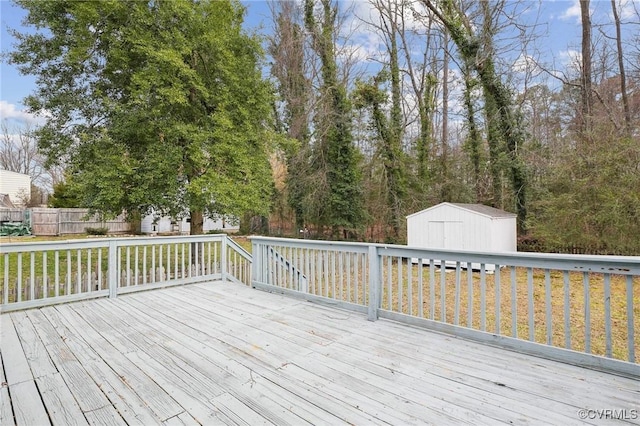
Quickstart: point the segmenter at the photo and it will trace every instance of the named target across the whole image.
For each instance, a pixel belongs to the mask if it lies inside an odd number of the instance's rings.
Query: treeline
[[[292,141],[272,159],[276,184],[271,232],[296,233],[305,227],[317,236],[404,242],[406,215],[444,201],[482,203],[517,213],[521,243],[541,250],[562,247],[597,247],[601,250],[640,252],[640,81],[638,33],[621,21],[615,0],[611,3],[613,22],[591,23],[588,1],[582,1],[582,52],[559,70],[532,54],[539,26],[519,20],[528,4],[513,2],[370,0],[367,11],[348,9],[330,0],[307,0],[302,4],[284,1],[271,3],[273,33],[268,39],[271,73],[279,95],[274,105],[277,131]],[[360,35],[374,35],[365,57]]]
[[[481,203],[517,213],[520,242],[546,251],[558,247],[592,247],[613,252],[640,252],[640,47],[639,10],[626,4],[598,2],[596,19],[589,0],[579,1],[582,33],[579,50],[559,67],[540,37],[545,24],[534,20],[541,3],[500,0],[379,0],[340,2],[335,0],[271,1],[272,26],[262,35],[247,32],[243,23],[245,8],[236,0],[182,0],[139,2],[50,2],[15,0],[27,13],[24,32],[14,31],[16,46],[2,58],[36,79],[37,90],[24,100],[30,111],[47,117],[44,126],[27,131],[20,150],[7,130],[3,132],[2,158],[12,159],[28,151],[30,160],[44,162],[55,188],[51,203],[91,209],[107,217],[126,212],[132,220],[153,212],[178,218],[190,217],[193,233],[202,232],[203,217],[246,218],[241,223],[247,232],[268,232],[330,238],[404,242],[406,215],[444,201]],[[33,175],[41,172],[23,167],[24,161],[2,161]]]

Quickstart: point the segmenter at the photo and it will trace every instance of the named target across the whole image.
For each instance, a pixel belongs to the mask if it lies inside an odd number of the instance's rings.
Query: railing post
[[[118,249],[117,240],[110,240],[108,247],[108,281],[109,297],[113,298],[117,297],[118,278],[117,251]]]
[[[228,236],[224,235],[221,242],[221,276],[222,280],[226,280],[227,278],[227,240]]]
[[[369,262],[369,289],[368,312],[368,321],[376,321],[378,318],[378,309],[380,305],[380,286],[381,282],[380,273],[380,260],[377,251],[377,246],[371,245],[368,252]]]
[[[261,246],[254,240],[252,240],[252,268],[251,281],[261,281],[261,277],[260,273],[262,265]],[[249,282],[250,286],[254,289],[253,282]]]

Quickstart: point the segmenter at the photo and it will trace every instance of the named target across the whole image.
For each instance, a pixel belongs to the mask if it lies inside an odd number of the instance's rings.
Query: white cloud
[[[560,19],[565,20],[574,20],[578,23],[582,22],[581,21],[581,10],[579,0],[573,0],[571,5],[564,13],[560,15]]]
[[[572,49],[568,49],[559,52],[559,58],[563,66],[567,67],[568,66],[575,66],[579,67],[581,63],[582,59],[581,52]]]
[[[37,115],[33,114],[23,110],[16,108],[16,105],[0,99],[0,117],[3,119],[13,120],[30,123],[36,124],[37,123],[42,123],[44,117]]]

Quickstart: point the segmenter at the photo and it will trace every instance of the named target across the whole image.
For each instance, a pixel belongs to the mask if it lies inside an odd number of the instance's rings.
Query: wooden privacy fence
[[[29,222],[34,235],[48,236],[63,235],[82,234],[86,232],[86,228],[107,228],[107,233],[126,233],[131,231],[131,224],[127,222],[125,216],[121,215],[112,220],[101,221],[97,215],[89,216],[89,209],[69,208],[33,208],[31,209],[4,209],[0,210],[0,220],[4,221],[23,222]]]
[[[541,253],[482,253],[432,249],[419,249],[406,246],[252,237],[253,273],[252,285],[257,288],[284,293],[368,314],[369,319],[386,318],[581,366],[640,376],[640,257],[569,255]]]

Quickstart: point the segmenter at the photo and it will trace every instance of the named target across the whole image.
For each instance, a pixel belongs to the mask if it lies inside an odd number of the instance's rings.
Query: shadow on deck
[[[529,356],[385,320],[369,322],[364,314],[331,308],[226,282],[212,282],[165,289],[2,314],[0,349],[2,364],[0,418],[1,425],[80,424],[291,424],[521,424],[601,424],[618,419],[625,424],[640,424],[640,383],[636,380]]]

